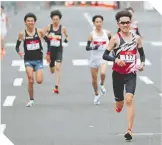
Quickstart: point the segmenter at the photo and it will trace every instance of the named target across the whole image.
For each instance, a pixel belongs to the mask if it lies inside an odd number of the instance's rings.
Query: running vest
[[[137,42],[136,35],[134,33],[130,33],[132,34],[132,40],[128,42],[125,42],[123,38],[121,36],[119,32],[118,34],[118,38],[119,36],[120,42],[119,47],[113,50],[114,51],[113,55],[114,53],[115,58],[118,58],[122,60],[126,63],[126,66],[121,67],[115,63],[113,65],[112,69],[117,72],[123,74],[128,74],[133,72],[134,74],[137,60]]]
[[[133,21],[131,24],[131,30],[130,31],[136,34],[136,32],[138,28],[138,22],[137,21]]]
[[[107,31],[105,30],[101,30],[103,31],[103,35],[99,35],[94,31],[96,30],[92,31],[92,39],[93,39],[91,44],[92,46],[93,47],[97,45],[99,45],[99,48],[96,50],[92,50],[91,53],[91,57],[97,58],[101,58],[101,60],[104,53],[107,48],[108,42],[109,42],[108,35]]]
[[[2,32],[7,31],[6,24],[6,16],[3,12],[1,15],[1,31],[4,31]]]
[[[63,48],[62,50],[62,33],[61,29],[62,31],[62,26],[60,25],[58,30],[56,31],[53,30],[53,26],[51,23],[50,28],[49,35],[48,35],[50,42],[51,52],[58,51],[62,52]]]
[[[42,49],[42,44],[40,39],[36,28],[35,29],[35,34],[32,36],[30,36],[28,35],[26,30],[25,29],[25,34],[24,47],[25,56],[24,54],[24,60],[42,60],[43,55],[42,51],[43,47]]]

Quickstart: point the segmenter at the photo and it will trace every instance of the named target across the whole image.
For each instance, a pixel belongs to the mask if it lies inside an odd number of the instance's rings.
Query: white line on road
[[[3,104],[4,108],[6,106],[13,106],[14,101],[16,97],[17,96],[7,96]]]
[[[13,86],[21,86],[23,81],[23,78],[16,78],[13,83]]]
[[[84,18],[85,17],[92,28],[95,29],[94,25],[93,24],[92,20],[90,16],[86,11],[84,14]]]
[[[154,84],[154,82],[153,82],[146,76],[139,76],[139,79],[145,83],[148,84]]]
[[[162,97],[162,93],[158,94]]]
[[[8,47],[15,47],[16,45],[16,43],[6,43],[5,46]]]
[[[3,133],[4,133],[4,132],[6,128],[6,124],[0,124],[0,132]]]
[[[152,42],[150,43],[154,46],[162,46],[162,42]]]

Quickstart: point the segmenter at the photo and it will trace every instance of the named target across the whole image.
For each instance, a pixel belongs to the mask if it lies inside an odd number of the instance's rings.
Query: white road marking
[[[139,76],[139,79],[145,83],[148,84],[154,84],[154,82],[153,82],[146,76]]]
[[[90,128],[94,128],[94,126],[89,126]]]
[[[73,59],[72,62],[74,66],[88,66],[89,64],[88,59]]]
[[[16,78],[13,83],[13,86],[21,86],[23,81],[23,78]]]
[[[152,63],[147,59],[145,59],[145,65],[148,66],[152,65]],[[140,64],[141,63],[140,59],[137,59],[137,64]]]
[[[162,42],[152,42],[150,43],[154,46],[162,46]]]
[[[5,46],[8,47],[15,47],[16,45],[16,43],[6,43]]]
[[[25,67],[23,63],[21,66],[20,64],[19,70],[20,72],[24,72],[25,71]]]
[[[162,133],[133,133],[133,136],[151,136],[158,135],[162,135]],[[119,134],[116,136],[123,136],[125,134]]]
[[[162,93],[158,94],[162,97]]]
[[[17,96],[7,96],[3,104],[4,108],[6,106],[13,106],[14,101],[16,97]]]
[[[0,133],[4,133],[5,129],[6,129],[6,124],[0,124]]]
[[[84,17],[85,17],[92,28],[95,29],[95,28],[93,24],[91,16],[86,12],[84,13]]]

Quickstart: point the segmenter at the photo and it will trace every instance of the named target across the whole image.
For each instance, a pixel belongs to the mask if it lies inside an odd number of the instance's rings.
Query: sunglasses
[[[126,22],[120,22],[118,23],[123,25],[126,24],[130,24],[132,22],[128,21],[124,21]]]

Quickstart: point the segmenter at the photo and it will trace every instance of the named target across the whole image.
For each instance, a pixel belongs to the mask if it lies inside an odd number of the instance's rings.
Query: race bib
[[[51,47],[52,46],[59,47],[60,45],[60,41],[58,40],[52,39],[50,42]]]
[[[125,52],[121,52],[120,55],[120,59],[127,63],[132,63],[136,60],[136,56],[133,52],[129,51]]]
[[[39,43],[36,43],[35,42],[27,44],[27,50],[35,50],[40,49]]]

